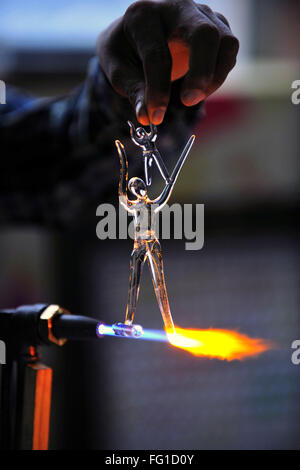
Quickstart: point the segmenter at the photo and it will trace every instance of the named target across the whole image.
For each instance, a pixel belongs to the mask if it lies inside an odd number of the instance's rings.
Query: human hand
[[[128,98],[134,108],[139,122],[143,125],[151,123],[158,125],[163,121],[169,100],[172,81],[182,78],[180,96],[183,106],[196,105],[220,87],[235,64],[239,46],[238,40],[232,33],[228,22],[224,16],[211,10],[208,6],[195,3],[191,0],[141,0],[130,5],[125,14],[100,34],[97,43],[97,51],[101,67],[114,90],[121,95]]]

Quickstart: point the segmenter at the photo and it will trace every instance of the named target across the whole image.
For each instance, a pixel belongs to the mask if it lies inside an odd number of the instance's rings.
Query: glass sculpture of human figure
[[[151,273],[155,292],[158,303],[163,319],[165,330],[169,333],[175,333],[175,330],[169,304],[165,282],[164,275],[161,247],[155,232],[155,224],[158,213],[168,201],[170,197],[180,171],[185,161],[194,142],[195,137],[193,134],[188,141],[175,166],[170,178],[159,197],[153,200],[149,200],[145,182],[141,179],[137,177],[131,178],[128,184],[128,190],[137,198],[131,201],[127,195],[128,167],[127,158],[124,146],[119,140],[115,142],[119,155],[121,168],[120,172],[119,193],[119,202],[134,218],[134,247],[131,255],[130,266],[130,274],[128,298],[125,320],[125,325],[132,325],[134,319],[139,292],[141,275],[145,260],[147,259]]]
[[[149,133],[142,127],[135,128],[134,124],[132,122],[128,121],[132,141],[138,146],[142,148],[143,152],[144,165],[145,181],[147,186],[150,186],[152,182],[151,174],[151,168],[154,160],[159,171],[166,184],[169,182],[169,175],[168,171],[160,154],[156,146],[157,133],[157,129],[155,125],[150,124],[150,131]]]

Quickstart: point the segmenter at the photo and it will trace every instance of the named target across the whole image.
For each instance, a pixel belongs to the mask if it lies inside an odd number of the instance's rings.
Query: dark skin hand
[[[152,1],[141,0],[132,4],[121,18],[116,21],[100,34],[97,43],[97,50],[100,64],[114,90],[121,95],[128,98],[134,108],[139,122],[143,125],[148,125],[149,121],[158,126],[162,122],[168,105],[172,81],[183,77],[180,96],[183,106],[194,106],[218,89],[223,83],[235,64],[239,46],[238,40],[232,33],[228,22],[224,16],[211,10],[208,6],[195,3],[191,0],[164,0]]]

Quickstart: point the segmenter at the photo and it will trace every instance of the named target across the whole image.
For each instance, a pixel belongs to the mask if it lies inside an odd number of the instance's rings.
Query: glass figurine
[[[154,289],[166,331],[175,334],[175,330],[170,309],[164,276],[161,246],[155,232],[156,220],[159,212],[168,201],[170,197],[180,171],[194,142],[195,136],[191,136],[177,162],[170,177],[156,148],[151,146],[155,141],[157,133],[155,127],[151,128],[150,135],[142,127],[136,130],[130,122],[132,140],[143,148],[143,155],[147,158],[153,158],[158,166],[165,181],[166,185],[160,195],[154,200],[149,199],[145,182],[141,178],[135,177],[131,178],[128,184],[129,191],[135,196],[135,200],[130,200],[127,195],[128,165],[125,149],[120,141],[115,141],[120,160],[119,202],[134,219],[134,245],[130,261],[130,273],[128,299],[125,319],[125,323],[113,325],[114,333],[123,336],[140,336],[142,331],[139,326],[133,324],[138,299],[141,276],[144,264],[147,259],[151,273]],[[147,176],[148,162],[144,165],[146,177]]]

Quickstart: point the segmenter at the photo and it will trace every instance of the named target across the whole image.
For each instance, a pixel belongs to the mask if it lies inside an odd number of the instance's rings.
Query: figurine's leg
[[[147,253],[147,258],[151,272],[154,287],[156,296],[163,319],[166,331],[170,333],[175,333],[175,329],[172,318],[168,299],[164,276],[163,264],[161,248],[160,244],[158,240],[153,242],[151,248]]]
[[[146,244],[138,242],[140,243],[135,242],[133,251],[131,255],[130,262],[130,274],[128,295],[128,299],[126,312],[125,323],[132,324],[134,317],[139,293],[140,285],[140,280],[145,259],[146,249]]]

